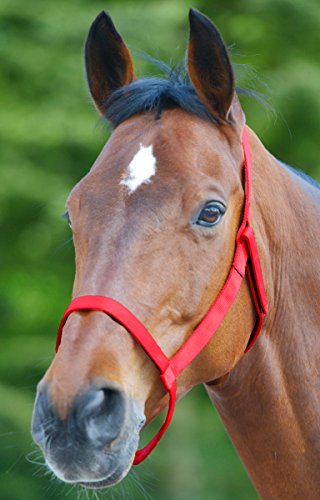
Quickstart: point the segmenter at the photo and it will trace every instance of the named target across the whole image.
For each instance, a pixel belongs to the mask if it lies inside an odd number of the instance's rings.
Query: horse
[[[245,117],[238,99],[232,65],[224,41],[214,24],[201,13],[191,8],[189,15],[190,28],[185,77],[173,72],[167,78],[136,79],[131,54],[108,14],[102,11],[91,26],[85,45],[85,64],[90,92],[97,110],[108,120],[114,131],[87,175],[73,189],[66,203],[75,246],[76,268],[73,296],[78,305],[68,309],[61,324],[56,355],[37,389],[32,426],[33,439],[40,446],[49,468],[63,481],[101,489],[122,481],[132,466],[146,457],[137,455],[140,430],[170,404],[173,386],[179,400],[194,386],[203,383],[259,495],[265,499],[318,498],[320,491],[319,373],[320,343],[318,328],[320,309],[318,298],[320,279],[318,228],[320,212],[320,192],[317,184],[275,159],[245,122]],[[178,374],[169,362],[193,336],[213,303],[218,300],[231,272],[239,274],[237,289],[214,333]],[[245,259],[251,258],[253,276],[234,267],[235,253],[241,242],[236,238],[247,208],[249,184],[248,167],[252,160],[250,243]],[[252,337],[265,290],[269,312],[259,324],[260,334],[252,347]],[[160,360],[168,360],[159,378]]]

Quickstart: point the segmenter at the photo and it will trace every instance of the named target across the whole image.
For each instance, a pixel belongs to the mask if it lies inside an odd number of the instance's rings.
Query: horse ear
[[[190,9],[189,15],[190,29],[190,34],[188,48],[188,71],[192,82],[200,98],[206,105],[212,114],[223,120],[227,120],[229,112],[235,93],[235,81],[232,67],[225,44],[218,30],[209,18],[194,9]]]
[[[97,17],[91,26],[85,45],[85,60],[87,77],[90,91],[96,106],[101,114],[105,114],[105,108],[104,104],[113,91],[131,82],[136,79],[134,72],[132,59],[129,50],[115,27],[111,18],[106,12],[102,11]]]

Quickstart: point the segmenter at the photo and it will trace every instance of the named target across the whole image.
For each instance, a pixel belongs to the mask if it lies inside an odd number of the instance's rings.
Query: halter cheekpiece
[[[179,374],[186,368],[208,343],[215,333],[235,300],[243,279],[247,276],[257,316],[255,325],[245,352],[251,348],[259,335],[264,317],[267,313],[268,307],[259,257],[254,234],[250,224],[250,205],[252,181],[252,167],[250,147],[247,128],[245,126],[242,138],[242,145],[244,156],[245,186],[245,197],[243,219],[236,237],[236,244],[234,258],[225,284],[216,299],[203,319],[187,340],[180,348],[172,358],[167,357],[149,332],[139,320],[124,306],[111,298],[97,295],[79,296],[72,301],[64,313],[59,327],[56,344],[57,353],[61,340],[63,327],[69,315],[75,311],[86,311],[91,310],[102,311],[120,324],[132,335],[159,369],[161,382],[169,394],[169,405],[165,421],[159,431],[146,446],[136,452],[133,464],[137,465],[146,458],[158,443],[168,427],[173,416],[176,400],[176,380]]]

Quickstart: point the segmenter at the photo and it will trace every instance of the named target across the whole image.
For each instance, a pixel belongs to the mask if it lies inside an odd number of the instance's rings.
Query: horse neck
[[[254,169],[252,211],[252,220],[262,261],[270,310],[259,339],[250,352],[244,356],[223,383],[206,387],[260,495],[264,498],[318,498],[320,490],[319,460],[320,456],[320,428],[319,423],[320,401],[319,381],[320,351],[319,321],[320,317],[319,293],[320,277],[318,232],[320,212],[320,190],[313,186],[280,164],[267,152],[254,134],[250,133]]]

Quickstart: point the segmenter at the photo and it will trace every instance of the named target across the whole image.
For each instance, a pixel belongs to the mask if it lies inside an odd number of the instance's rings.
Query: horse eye
[[[202,210],[198,218],[196,223],[201,226],[210,227],[218,224],[225,212],[225,207],[221,204],[217,202],[209,202]]]
[[[70,227],[71,229],[71,221],[69,213],[69,209],[68,211],[67,209],[63,215],[64,218],[67,219],[68,224]]]

